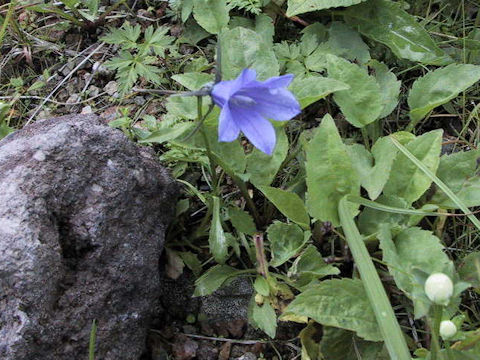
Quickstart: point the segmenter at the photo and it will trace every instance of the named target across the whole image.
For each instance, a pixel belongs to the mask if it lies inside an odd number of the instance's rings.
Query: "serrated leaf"
[[[254,222],[251,216],[246,212],[236,207],[230,207],[228,210],[228,214],[233,226],[239,231],[245,234],[252,235],[256,232],[256,227]]]
[[[293,93],[299,102],[302,109],[319,100],[324,98],[332,93],[343,90],[347,90],[351,87],[341,81],[329,78],[318,76],[307,76],[305,77],[296,77],[289,88]]]
[[[255,303],[253,305],[252,314],[255,325],[267,334],[270,338],[275,338],[276,331],[277,325],[277,319],[275,311],[269,302],[265,302],[260,306]]]
[[[194,0],[193,15],[198,24],[211,34],[218,34],[222,29],[228,25],[229,19],[229,14],[226,2],[225,0]]]
[[[386,0],[370,0],[362,4],[348,8],[344,13],[345,21],[351,25],[362,34],[388,46],[394,53],[397,57],[434,65],[444,65],[451,62],[450,57],[445,54],[435,43],[431,38],[426,30],[416,21],[414,17],[401,9],[401,4]]]
[[[382,97],[379,86],[374,77],[370,76],[365,69],[344,59],[330,54],[326,56],[327,62],[327,69],[329,77],[345,83],[350,86],[350,89],[336,92],[333,97],[335,101],[339,106],[347,121],[353,125],[360,128],[376,120],[380,115],[383,109],[382,101]]]
[[[208,271],[195,281],[195,290],[193,296],[195,297],[200,296],[204,296],[209,295],[222,286],[227,280],[240,274],[241,274],[241,271],[226,265],[216,265],[208,270]]]
[[[356,332],[358,336],[366,340],[373,341],[381,341],[383,340],[371,306],[361,280],[344,278],[342,279],[326,280],[317,285],[312,286],[297,296],[284,312],[307,316],[323,325],[336,327]]]
[[[161,57],[165,57],[165,52],[171,45],[176,38],[165,34],[169,31],[169,28],[165,26],[156,27],[155,31],[153,26],[149,26],[145,31],[144,36],[144,42],[141,46],[141,49],[147,53],[151,51],[155,54]]]
[[[262,37],[254,31],[241,27],[237,27],[230,30],[225,30],[221,32],[219,39],[221,44],[222,64],[222,75],[225,80],[229,80],[237,77],[240,72],[245,68],[252,68],[256,70],[258,75],[258,80],[264,80],[279,74],[279,67],[278,62],[272,49],[271,45],[266,43]]]
[[[430,302],[426,296],[423,288],[424,284],[415,275],[415,271],[421,271],[427,275],[439,272],[447,274],[452,280],[454,277],[454,266],[452,262],[444,252],[444,248],[439,239],[430,232],[416,227],[405,229],[392,240],[390,232],[387,227],[383,227],[379,234],[380,246],[383,252],[383,261],[388,264],[390,274],[394,277],[396,285],[403,291],[413,300],[415,308],[415,317],[418,318],[427,314],[430,306]]]
[[[400,93],[401,83],[397,78],[388,68],[384,63],[379,62],[375,60],[368,61],[368,66],[374,69],[375,73],[375,78],[380,88],[382,97],[382,101],[383,109],[379,117],[379,118],[383,118],[387,116],[394,110],[398,103],[398,98]]]
[[[176,81],[183,86],[189,90],[193,91],[194,90],[198,90],[207,83],[212,82],[214,78],[213,74],[202,73],[198,72],[189,72],[191,73],[177,74],[172,76],[172,79]]]
[[[420,198],[431,185],[432,181],[429,177],[403,154],[398,154],[392,166],[390,177],[384,188],[384,194],[404,198],[407,202],[412,203]],[[405,147],[430,170],[435,173],[438,167],[440,159],[441,143],[443,130],[435,130],[426,133],[407,143]]]
[[[332,327],[323,327],[323,335],[320,344],[320,350],[322,354],[328,354],[328,360],[355,360],[359,359],[366,360],[388,360],[391,358],[384,351],[384,346],[383,342],[376,342],[366,341],[356,336],[353,332]]]
[[[464,91],[480,80],[480,66],[468,64],[452,64],[443,68],[435,70],[416,80],[413,85],[409,93],[408,100],[408,104],[410,108],[410,117],[414,122],[422,119],[432,110],[436,107],[446,103],[458,96],[460,92]]]
[[[345,7],[360,3],[367,0],[288,0],[287,16],[290,17],[301,14],[309,12],[331,8],[338,7]]]
[[[226,237],[221,223],[220,214],[220,199],[214,195],[212,198],[212,220],[209,233],[209,249],[215,259],[219,263],[224,263],[228,256],[228,249],[229,243]]]
[[[288,140],[284,128],[276,128],[277,142],[273,154],[270,156],[255,148],[247,157],[246,170],[250,175],[250,182],[256,186],[265,185],[270,185],[274,179],[281,165],[287,156],[288,150]]]
[[[268,227],[267,232],[271,250],[272,260],[270,261],[270,265],[276,267],[281,265],[297,254],[308,240],[309,236],[306,236],[300,227],[294,224],[288,224],[276,221]]]
[[[335,226],[339,226],[338,209],[338,203],[343,196],[348,194],[359,195],[360,191],[360,180],[353,166],[346,147],[343,143],[333,120],[331,116],[327,114],[323,119],[321,125],[315,130],[315,134],[313,138],[306,146],[306,171],[307,175],[306,179],[308,191],[307,196],[307,207],[311,216],[322,221],[329,221]],[[356,209],[356,206],[352,205],[352,210]]]
[[[310,220],[303,201],[297,194],[280,189],[267,186],[257,186],[258,189],[266,196],[269,201],[273,203],[282,214],[305,229],[309,229]]]
[[[129,23],[125,22],[121,28],[109,28],[109,33],[101,38],[101,41],[111,44],[121,45],[123,50],[131,49],[137,47],[137,42],[140,36],[141,32],[141,26],[139,25],[131,26]]]
[[[440,159],[440,163],[436,175],[442,181],[464,202],[467,207],[480,206],[480,177],[478,165],[478,161],[480,157],[480,151],[476,150],[475,150],[443,155]],[[446,208],[458,208],[458,205],[439,189],[436,187],[436,191],[430,202]]]

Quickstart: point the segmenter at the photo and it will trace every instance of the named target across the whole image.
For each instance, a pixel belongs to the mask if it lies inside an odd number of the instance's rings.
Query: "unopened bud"
[[[449,320],[445,320],[440,323],[440,334],[443,339],[447,340],[453,337],[457,332],[457,328],[455,324],[451,321]]]
[[[453,284],[450,278],[446,275],[442,273],[435,273],[430,275],[426,281],[425,286],[425,292],[427,296],[430,300],[436,304],[447,305],[450,299],[453,294]]]

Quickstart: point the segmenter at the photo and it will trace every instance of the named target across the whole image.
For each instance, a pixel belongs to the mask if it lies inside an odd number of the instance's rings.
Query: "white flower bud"
[[[455,324],[451,321],[449,320],[445,320],[440,323],[440,334],[443,339],[448,340],[448,339],[453,337],[457,332],[457,328]]]
[[[425,292],[427,296],[430,300],[436,304],[447,305],[450,299],[453,294],[453,284],[450,278],[446,275],[442,273],[435,273],[430,275],[426,281],[425,286]]]

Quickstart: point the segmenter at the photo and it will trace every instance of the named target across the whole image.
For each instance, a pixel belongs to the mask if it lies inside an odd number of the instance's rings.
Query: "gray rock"
[[[159,256],[163,245],[165,229],[171,217],[176,190],[174,183],[149,150],[138,146],[128,140],[122,133],[107,126],[94,115],[75,115],[38,122],[0,140],[0,282],[0,358],[6,360],[54,360],[87,359],[89,333],[94,319],[98,322],[96,360],[138,360],[144,350],[148,324],[153,315],[152,309],[158,309],[159,277]]]

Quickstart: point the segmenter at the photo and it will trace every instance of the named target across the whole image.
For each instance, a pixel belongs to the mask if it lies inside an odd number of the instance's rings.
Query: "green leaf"
[[[328,43],[331,49],[335,49],[334,55],[342,57],[352,61],[356,61],[363,65],[371,59],[369,48],[362,39],[359,33],[343,22],[336,21],[331,23],[328,31],[329,35]]]
[[[410,118],[415,122],[421,120],[434,108],[446,103],[458,96],[460,92],[464,91],[477,82],[480,78],[480,66],[465,64],[452,64],[443,68],[435,70],[416,80],[413,85],[409,93],[408,100],[408,104],[410,108]]]
[[[337,7],[345,7],[360,3],[367,0],[288,0],[287,16],[290,17],[308,12],[320,10]]]
[[[383,109],[379,117],[379,118],[383,118],[387,116],[394,110],[398,103],[398,98],[400,93],[401,83],[397,78],[388,68],[384,63],[379,62],[375,60],[368,61],[368,66],[372,68],[375,72],[375,77],[380,88],[381,93],[382,97],[382,101]]]
[[[171,47],[171,45],[175,39],[174,37],[166,35],[169,30],[169,28],[165,26],[156,27],[155,31],[153,26],[149,26],[145,31],[144,36],[144,42],[141,46],[141,48],[148,52],[152,52],[156,55],[161,57],[165,57],[165,51]]]
[[[277,142],[273,153],[271,156],[266,154],[255,148],[247,157],[247,162],[246,167],[247,171],[250,175],[250,182],[256,186],[265,185],[270,185],[274,179],[281,165],[287,156],[288,150],[288,139],[283,128],[276,128]]]
[[[295,286],[302,288],[309,285],[311,282],[329,275],[338,275],[341,271],[332,265],[328,265],[323,259],[321,254],[318,251],[315,246],[309,245],[302,253],[301,255],[296,258],[288,272],[288,276],[296,280]]]
[[[252,316],[255,325],[263,331],[270,337],[273,339],[275,337],[277,325],[277,319],[275,311],[269,303],[265,302],[260,306],[253,302]]]
[[[388,136],[378,139],[372,148],[372,155],[365,149],[363,145],[355,144],[348,147],[349,153],[352,159],[352,163],[357,171],[361,180],[361,184],[367,191],[371,199],[375,200],[381,193],[390,176],[390,172],[398,151]]]
[[[235,229],[245,234],[252,235],[256,232],[256,227],[254,222],[251,216],[246,212],[236,207],[229,207],[228,212],[229,217],[231,222]]]
[[[401,197],[411,203],[419,199],[428,189],[433,180],[429,177],[403,154],[398,154],[394,162],[391,170],[390,177],[384,188],[384,194]],[[440,159],[441,144],[443,131],[441,129],[428,132],[418,137],[407,144],[406,148],[431,171],[435,173],[438,167]]]
[[[222,29],[228,25],[229,19],[229,15],[227,5],[225,0],[194,0],[193,15],[198,24],[203,27],[207,32],[214,34],[218,34]]]
[[[216,265],[208,270],[208,271],[195,281],[195,290],[193,296],[195,297],[200,296],[204,296],[209,295],[219,288],[229,279],[239,275],[243,272],[241,271],[226,265]]]
[[[215,259],[219,263],[224,263],[228,256],[228,240],[226,239],[224,231],[222,227],[220,215],[220,199],[214,195],[212,198],[213,202],[212,213],[212,220],[210,228],[209,237],[209,247],[210,251]]]
[[[310,287],[297,296],[287,308],[284,312],[308,317],[323,325],[336,327],[356,332],[358,336],[366,340],[375,341],[382,341],[383,338],[380,332],[371,306],[361,281],[357,279],[345,279],[324,280],[319,284]]]
[[[293,93],[299,102],[302,109],[319,100],[324,98],[332,93],[343,90],[348,90],[350,86],[340,81],[330,78],[318,76],[308,76],[306,77],[296,77],[289,88]]]
[[[280,189],[267,186],[257,186],[258,189],[266,196],[269,201],[273,203],[282,214],[305,229],[309,229],[310,220],[303,201],[297,194]]]
[[[270,291],[268,282],[267,281],[264,277],[260,276],[257,276],[253,285],[256,292],[263,296],[269,296]]]
[[[194,90],[198,90],[207,83],[212,82],[214,78],[213,74],[202,73],[198,72],[191,72],[187,73],[174,75],[173,74],[172,79],[176,81],[183,86],[189,90],[193,91]]]
[[[300,227],[294,224],[288,224],[276,221],[268,227],[267,232],[271,250],[272,259],[269,264],[274,267],[280,266],[289,260],[289,259],[297,254],[308,240],[310,233],[304,233]]]
[[[476,288],[480,288],[480,251],[476,251],[469,254],[463,258],[461,264],[458,269],[459,275],[461,279],[472,284],[472,286]]]
[[[194,4],[194,0],[182,0],[181,19],[184,24],[188,19],[192,13]]]
[[[382,98],[379,86],[374,77],[370,76],[365,69],[344,59],[330,54],[326,56],[329,77],[343,82],[350,86],[350,89],[339,91],[334,94],[334,100],[339,106],[345,116],[347,121],[353,125],[360,128],[376,120],[380,115],[383,109]]]
[[[185,122],[183,123],[179,123],[172,127],[168,128],[163,128],[157,131],[153,132],[147,137],[138,141],[140,143],[161,143],[173,140],[182,135],[187,133],[193,129],[194,125],[192,122]]]
[[[447,274],[452,280],[454,277],[454,266],[452,262],[444,252],[444,248],[439,239],[430,232],[416,227],[405,229],[392,240],[390,231],[385,225],[379,233],[380,246],[383,252],[383,261],[388,264],[390,274],[394,277],[396,285],[403,291],[413,300],[415,308],[415,317],[419,318],[427,314],[429,309],[430,303],[423,290],[424,284],[415,276],[415,272],[419,270],[428,275],[439,272]]]
[[[394,53],[397,57],[434,65],[444,65],[452,61],[435,43],[430,37],[428,33],[420,24],[416,22],[415,18],[400,8],[401,4],[386,0],[370,0],[362,4],[348,8],[344,13],[345,21],[351,25],[362,34],[388,46]]]
[[[306,179],[308,191],[307,198],[307,207],[311,216],[322,221],[329,221],[335,226],[339,226],[338,209],[338,203],[343,196],[348,194],[359,195],[360,191],[360,183],[359,178],[353,166],[346,147],[343,143],[333,120],[331,116],[327,114],[323,119],[321,124],[315,131],[314,137],[306,146],[306,171],[307,175]],[[356,210],[356,205],[351,207]]]
[[[389,224],[391,228],[396,228],[403,227],[407,222],[409,217],[404,214],[389,212],[379,210],[367,207],[368,208],[363,209],[359,217],[358,225],[362,234],[366,235],[370,235],[378,232],[381,225],[384,224]],[[409,204],[403,199],[398,197],[382,195],[377,199],[376,203],[381,206],[382,205],[393,207],[400,209],[409,209]]]
[[[177,253],[181,258],[185,264],[193,273],[197,278],[200,274],[202,270],[202,265],[196,254],[195,254],[191,252],[177,252]]]
[[[109,28],[109,33],[101,38],[100,40],[107,43],[112,44],[121,45],[122,49],[125,50],[135,48],[137,47],[137,42],[140,36],[141,32],[141,26],[139,25],[131,26],[129,23],[125,22],[121,28]]]
[[[316,360],[322,358],[320,348],[319,339],[323,337],[323,330],[320,325],[312,321],[310,321],[307,326],[300,332],[299,337],[301,341],[302,348],[301,357],[302,360]]]
[[[440,159],[440,163],[437,172],[438,178],[446,184],[464,203],[468,207],[480,206],[480,177],[478,171],[478,160],[480,157],[480,151],[476,150],[469,150],[471,151],[460,152],[444,155]],[[450,199],[447,195],[437,188],[435,193],[430,202],[445,208],[458,208],[458,205]]]
[[[384,346],[383,342],[376,342],[366,341],[358,337],[350,331],[345,330],[332,327],[324,327],[320,345],[320,350],[322,354],[326,354],[329,360],[354,360],[358,359],[367,360],[389,360],[388,354],[382,353]]]
[[[237,27],[230,30],[225,30],[221,32],[219,39],[221,44],[222,68],[222,75],[225,80],[229,80],[234,78],[245,68],[253,68],[257,71],[259,80],[264,80],[279,74],[279,65],[274,53],[271,45],[266,43],[262,37],[254,31],[241,27]]]

